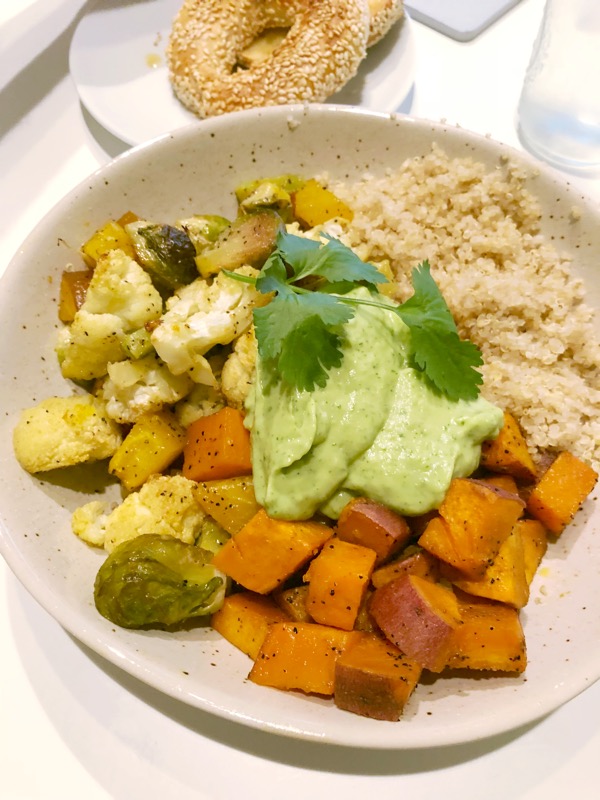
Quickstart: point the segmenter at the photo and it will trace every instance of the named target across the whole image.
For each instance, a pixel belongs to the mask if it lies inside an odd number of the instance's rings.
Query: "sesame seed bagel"
[[[370,47],[384,37],[390,29],[397,21],[401,19],[404,13],[404,4],[403,0],[369,0],[369,11],[371,17],[369,35],[366,47]]]
[[[200,117],[214,116],[241,109],[298,102],[320,102],[328,98],[354,76],[365,54],[370,27],[368,0],[331,0],[327,3],[316,0],[185,0],[173,23],[167,51],[170,80],[175,94],[183,104]],[[269,28],[289,28],[286,37],[267,59],[245,70],[236,69],[237,57],[260,33]]]

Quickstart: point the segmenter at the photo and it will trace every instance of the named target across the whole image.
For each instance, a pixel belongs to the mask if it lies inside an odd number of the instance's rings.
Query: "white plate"
[[[70,71],[81,100],[90,113],[110,132],[128,144],[138,144],[197,120],[174,96],[168,77],[165,52],[172,20],[181,6],[181,0],[138,0],[132,3],[124,3],[120,0],[104,0],[82,18],[73,36],[69,58]],[[329,100],[333,103],[353,105],[376,111],[410,111],[402,106],[409,96],[414,80],[414,47],[410,20],[407,15],[381,41],[371,48],[356,76]]]
[[[331,701],[261,687],[245,681],[251,661],[206,627],[178,633],[126,631],[109,623],[94,611],[92,585],[103,556],[70,533],[70,512],[85,501],[95,485],[93,469],[79,492],[71,488],[68,471],[39,480],[26,474],[15,461],[9,442],[19,411],[52,394],[70,393],[60,375],[53,348],[59,275],[66,262],[79,263],[78,247],[100,224],[131,209],[148,218],[170,221],[194,212],[234,214],[233,186],[263,175],[293,172],[309,175],[327,170],[337,178],[360,176],[366,169],[379,174],[409,157],[428,153],[434,140],[452,156],[469,154],[494,169],[504,154],[532,166],[535,162],[487,138],[424,121],[324,105],[265,109],[208,120],[133,149],[93,175],[72,192],[40,223],[14,258],[0,284],[0,316],[4,329],[0,344],[0,374],[4,406],[0,421],[0,550],[22,583],[69,632],[122,669],[175,698],[223,717],[278,734],[359,747],[408,748],[467,742],[532,722],[567,701],[600,677],[600,507],[589,501],[577,521],[549,551],[544,572],[533,585],[532,599],[523,614],[530,662],[524,677],[444,677],[419,687],[399,723],[373,721],[337,710]],[[589,301],[599,309],[600,213],[565,184],[563,178],[536,163],[542,173],[528,184],[542,201],[543,229],[576,257],[576,269],[586,282]],[[574,204],[581,210],[581,219],[574,225],[571,214]]]

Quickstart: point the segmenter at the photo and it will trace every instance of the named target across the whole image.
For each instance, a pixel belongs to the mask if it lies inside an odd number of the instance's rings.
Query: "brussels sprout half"
[[[94,597],[97,611],[113,623],[126,628],[139,628],[147,626],[172,626],[191,618],[211,614],[221,606],[227,583],[226,576],[210,564],[212,553],[168,535],[144,534],[117,546],[100,568],[95,580]]]

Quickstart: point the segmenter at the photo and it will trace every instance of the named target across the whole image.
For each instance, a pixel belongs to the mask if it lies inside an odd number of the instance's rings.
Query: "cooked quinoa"
[[[469,158],[452,159],[435,146],[429,156],[409,160],[398,170],[376,179],[368,177],[351,184],[330,184],[331,188],[354,209],[354,218],[349,227],[347,243],[358,249],[363,258],[377,260],[388,259],[397,280],[397,297],[402,300],[411,295],[411,269],[428,258],[431,271],[453,313],[461,336],[473,340],[483,351],[484,396],[517,416],[535,456],[566,449],[600,468],[600,344],[594,330],[593,311],[583,302],[584,286],[571,272],[571,260],[559,252],[540,234],[540,209],[537,201],[525,187],[525,173],[509,163],[493,171]]]

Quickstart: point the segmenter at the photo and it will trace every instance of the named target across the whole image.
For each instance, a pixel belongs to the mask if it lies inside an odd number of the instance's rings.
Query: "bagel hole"
[[[274,52],[283,42],[289,30],[289,27],[276,27],[272,28],[267,28],[260,32],[250,44],[237,54],[235,70],[245,70],[254,67],[270,58]]]

